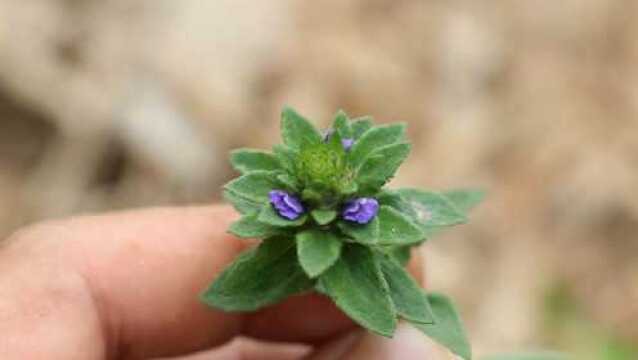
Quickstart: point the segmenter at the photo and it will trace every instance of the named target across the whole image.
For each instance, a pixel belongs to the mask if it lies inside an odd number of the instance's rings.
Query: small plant
[[[274,146],[273,153],[251,149],[238,149],[231,156],[232,164],[242,175],[224,186],[224,195],[243,216],[228,230],[238,237],[264,239],[258,246],[244,252],[218,276],[202,296],[204,303],[228,311],[253,311],[278,302],[289,296],[312,291],[327,295],[346,314],[362,326],[375,333],[388,337],[392,336],[399,318],[406,320],[465,360],[471,359],[471,350],[457,312],[449,299],[441,294],[425,292],[404,268],[409,260],[411,248],[421,244],[446,228],[467,222],[467,212],[482,200],[483,193],[473,190],[456,190],[440,193],[415,189],[389,189],[383,188],[409,154],[411,146],[405,137],[405,124],[374,126],[369,117],[350,120],[342,110],[336,114],[332,127],[322,134],[308,121],[290,108],[284,108],[281,120],[282,144]]]

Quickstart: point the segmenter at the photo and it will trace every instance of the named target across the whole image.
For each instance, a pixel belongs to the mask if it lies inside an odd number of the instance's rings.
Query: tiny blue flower
[[[379,204],[377,200],[373,198],[358,198],[346,202],[346,203],[342,211],[342,216],[345,220],[362,224],[366,224],[372,220],[377,214],[379,208]]]
[[[341,140],[341,142],[343,147],[346,151],[350,150],[350,149],[354,143],[354,139],[349,138],[345,138]]]
[[[354,139],[348,138],[343,138],[341,141],[343,147],[346,151],[350,150],[350,149],[354,143]],[[326,129],[323,133],[323,140],[324,142],[328,142],[334,133],[335,131],[334,129],[330,128],[331,129]]]
[[[282,190],[273,190],[269,192],[269,196],[270,202],[273,206],[279,215],[290,220],[295,220],[305,212],[305,210],[301,202],[297,197],[286,192]]]

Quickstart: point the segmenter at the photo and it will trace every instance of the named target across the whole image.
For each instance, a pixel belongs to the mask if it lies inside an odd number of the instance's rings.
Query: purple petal
[[[346,138],[345,138],[341,140],[341,142],[343,147],[346,151],[350,150],[350,149],[354,143],[354,139]]]
[[[290,220],[293,220],[298,218],[301,214],[296,212],[293,210],[288,209],[286,210],[282,210],[278,212],[281,216]]]
[[[294,210],[295,211],[299,213],[303,213],[304,209],[300,201],[295,197],[290,195],[286,195],[283,199],[284,203]]]
[[[272,204],[273,203],[279,203],[286,194],[284,191],[280,190],[273,190],[269,192],[269,198]]]
[[[354,222],[361,224],[365,224],[369,222],[376,216],[378,211],[379,205],[377,200],[373,198],[361,198],[353,200],[346,203],[346,205],[342,213],[342,217],[346,220]]]
[[[270,202],[275,209],[278,214],[283,217],[288,219],[293,220],[297,218],[305,211],[303,206],[298,198],[282,190],[273,190],[269,192],[269,196]]]

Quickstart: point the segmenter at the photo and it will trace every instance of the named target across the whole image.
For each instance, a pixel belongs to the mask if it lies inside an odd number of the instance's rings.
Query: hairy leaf
[[[385,146],[394,144],[404,140],[405,132],[405,124],[394,124],[376,127],[375,127],[365,132],[355,143],[351,149],[349,157],[352,167],[356,169],[364,163],[364,162],[372,153]]]
[[[343,244],[337,236],[328,231],[316,230],[307,230],[296,235],[297,245],[297,253],[299,261],[302,267],[308,275],[313,278],[321,274],[336,262],[340,255]]]
[[[338,226],[342,232],[352,238],[357,242],[364,244],[377,244],[379,237],[379,221],[376,217],[367,224],[359,224],[351,222],[345,221],[339,221]]]
[[[394,261],[385,255],[380,253],[378,256],[381,266],[382,272],[389,288],[392,300],[398,314],[405,319],[417,323],[433,323],[434,320],[431,309],[424,291],[404,268]]]
[[[416,189],[399,189],[399,194],[411,205],[415,212],[418,223],[423,226],[448,226],[460,224],[467,221],[466,216],[457,209],[451,201],[439,193],[424,191]]]
[[[230,225],[229,232],[241,238],[265,238],[282,234],[283,230],[279,228],[257,221],[258,214],[251,214],[243,216]]]
[[[392,259],[401,265],[406,266],[409,262],[411,258],[411,251],[412,245],[405,245],[403,246],[387,246],[381,247],[382,251],[386,254]]]
[[[391,300],[387,291],[387,285],[381,275],[379,265],[373,253],[369,248],[355,244],[349,244],[344,247],[342,256],[334,265],[319,277],[321,289],[330,296],[339,308],[360,325],[378,334],[388,337],[392,336],[396,327],[396,315]]]
[[[485,192],[481,190],[471,189],[457,189],[455,190],[447,191],[442,194],[451,201],[454,206],[460,211],[465,214],[466,214],[479,204],[485,197]]]
[[[342,139],[353,138],[352,130],[348,118],[346,114],[343,110],[340,110],[336,113],[333,124],[333,129],[340,135]]]
[[[337,215],[337,211],[333,210],[316,209],[311,212],[311,214],[312,218],[320,225],[325,225],[331,222],[336,219]]]
[[[243,149],[232,150],[230,160],[233,168],[242,173],[246,173],[252,171],[264,170],[265,171],[271,171],[280,170],[281,168],[279,161],[274,155],[260,150],[244,148]]]
[[[288,172],[289,174],[294,176],[296,173],[296,165],[298,154],[298,152],[285,145],[281,144],[273,145],[273,153],[277,158],[282,168]]]
[[[376,191],[393,177],[398,168],[408,155],[412,146],[407,143],[399,143],[382,147],[376,150],[367,157],[356,174],[356,180],[360,188],[364,191]]]
[[[253,202],[260,203],[268,202],[268,194],[271,190],[279,188],[281,185],[276,179],[276,173],[265,171],[254,171],[239,177],[226,184],[224,189],[242,198]]]
[[[352,135],[355,140],[359,139],[364,133],[373,127],[373,123],[372,118],[367,116],[352,119],[351,123]]]
[[[419,226],[412,222],[410,218],[391,207],[386,205],[382,205],[379,210],[377,217],[379,220],[379,238],[378,243],[382,245],[405,245],[417,243],[425,239],[425,235]]]
[[[449,298],[441,294],[435,293],[431,293],[427,296],[434,315],[435,324],[425,324],[414,322],[411,323],[434,340],[447,348],[454,353],[466,360],[471,360],[471,348],[458,313]]]
[[[272,205],[268,204],[264,205],[262,209],[258,215],[257,220],[262,223],[276,227],[294,227],[299,226],[305,223],[307,219],[307,215],[303,214],[296,219],[290,220],[279,215]]]
[[[243,253],[217,277],[210,287],[202,294],[201,300],[209,305],[214,306],[226,311],[253,311],[265,306],[279,302],[288,296],[302,292],[312,288],[313,283],[304,273],[296,259],[294,240],[285,238],[272,238],[263,241],[258,247],[248,250]]]
[[[228,190],[223,190],[223,197],[226,201],[230,202],[237,211],[242,214],[250,214],[257,213],[260,211],[263,204],[255,201],[244,198]]]
[[[283,143],[293,149],[300,149],[306,146],[319,144],[322,140],[322,137],[315,127],[307,120],[290,107],[286,107],[282,112],[281,119],[281,128]]]

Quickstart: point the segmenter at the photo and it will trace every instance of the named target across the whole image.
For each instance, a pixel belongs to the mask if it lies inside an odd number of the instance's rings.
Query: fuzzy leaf
[[[292,175],[296,175],[296,164],[297,160],[298,152],[294,150],[287,146],[281,144],[273,145],[273,153],[277,158],[282,168]]]
[[[438,343],[446,347],[451,351],[466,360],[471,360],[471,348],[461,321],[459,316],[452,302],[445,295],[434,293],[430,293],[427,297],[434,315],[435,324],[425,324],[413,322],[411,323]]]
[[[318,230],[307,230],[296,235],[297,247],[297,253],[299,261],[306,274],[312,278],[319,276],[337,261],[341,253],[343,243],[339,239],[339,238],[330,232]]]
[[[276,176],[277,181],[283,185],[287,190],[297,193],[300,189],[296,179],[288,174],[287,173],[283,173]]]
[[[339,110],[336,114],[334,120],[332,128],[339,134],[342,139],[353,138],[352,130],[347,116],[343,110]]]
[[[242,197],[228,190],[223,190],[223,196],[226,201],[230,202],[237,211],[242,214],[250,214],[257,213],[261,210],[262,204]]]
[[[442,195],[438,193],[418,190],[419,189],[399,189],[399,194],[411,205],[415,212],[416,216],[415,220],[421,225],[426,227],[433,226],[450,226],[460,224],[467,221],[466,216],[457,209],[452,202]]]
[[[353,238],[357,242],[364,244],[377,244],[379,237],[379,221],[376,216],[373,220],[366,224],[359,224],[347,221],[339,221],[338,226],[343,233]]]
[[[351,123],[352,135],[355,140],[359,139],[365,132],[372,128],[373,124],[372,117],[367,116],[352,119]]]
[[[480,359],[482,360],[566,360],[570,358],[567,355],[562,353],[550,351],[543,351],[539,352],[534,352],[511,354],[503,354],[487,356]]]
[[[233,168],[242,173],[246,173],[252,171],[264,170],[265,171],[271,171],[280,170],[281,168],[279,161],[274,155],[260,150],[243,148],[243,149],[232,150],[230,160]]]
[[[379,259],[384,277],[388,284],[392,300],[398,314],[405,319],[413,322],[430,324],[434,322],[432,311],[428,302],[424,291],[404,268],[384,254],[378,254]]]
[[[229,232],[241,238],[265,238],[282,234],[283,230],[282,229],[265,224],[257,220],[258,214],[250,214],[241,217],[239,220],[232,223],[229,229]]]
[[[351,149],[349,157],[350,163],[355,170],[364,163],[364,162],[372,153],[385,146],[394,144],[404,140],[405,128],[405,124],[393,124],[373,128],[365,132],[355,143]]]
[[[298,218],[294,220],[290,220],[279,215],[273,207],[269,204],[264,205],[257,218],[259,222],[276,227],[293,227],[300,226],[305,223],[307,219],[307,215],[303,214]]]
[[[260,203],[268,202],[268,194],[271,190],[276,189],[281,186],[276,179],[276,173],[265,171],[254,171],[239,177],[226,184],[224,189],[242,198],[253,202]]]
[[[382,247],[383,252],[385,253],[392,259],[401,265],[406,266],[409,262],[411,258],[411,250],[412,246],[409,245],[405,246],[388,246]]]
[[[225,311],[253,311],[265,306],[279,302],[288,296],[302,292],[312,288],[313,283],[305,274],[296,259],[295,243],[292,239],[282,238],[272,238],[263,241],[258,247],[245,251],[229,266],[220,274],[206,291],[202,294],[201,299],[204,303],[221,309]]]
[[[379,210],[377,217],[379,220],[379,239],[378,243],[382,245],[403,245],[414,244],[424,240],[425,236],[420,227],[414,223],[407,217],[393,208],[386,205],[382,205]]]
[[[443,195],[452,202],[453,205],[460,211],[465,214],[466,214],[484,200],[485,196],[485,192],[481,190],[471,189],[458,189],[444,192]]]
[[[319,277],[321,289],[330,296],[339,308],[360,325],[378,334],[388,337],[392,336],[396,327],[396,317],[392,303],[387,290],[387,285],[381,275],[379,265],[371,250],[367,247],[355,244],[349,244],[344,247],[342,256],[334,265]]]
[[[409,154],[412,145],[406,143],[398,143],[379,148],[369,155],[361,166],[357,173],[356,180],[360,187],[364,191],[374,191],[378,189],[393,177],[396,171]]]
[[[290,107],[286,107],[282,112],[281,117],[281,128],[283,143],[293,149],[300,149],[306,146],[319,144],[322,140],[321,135],[313,125],[307,120]]]
[[[311,213],[312,218],[320,225],[325,225],[331,222],[336,219],[338,213],[334,210],[315,209]]]

